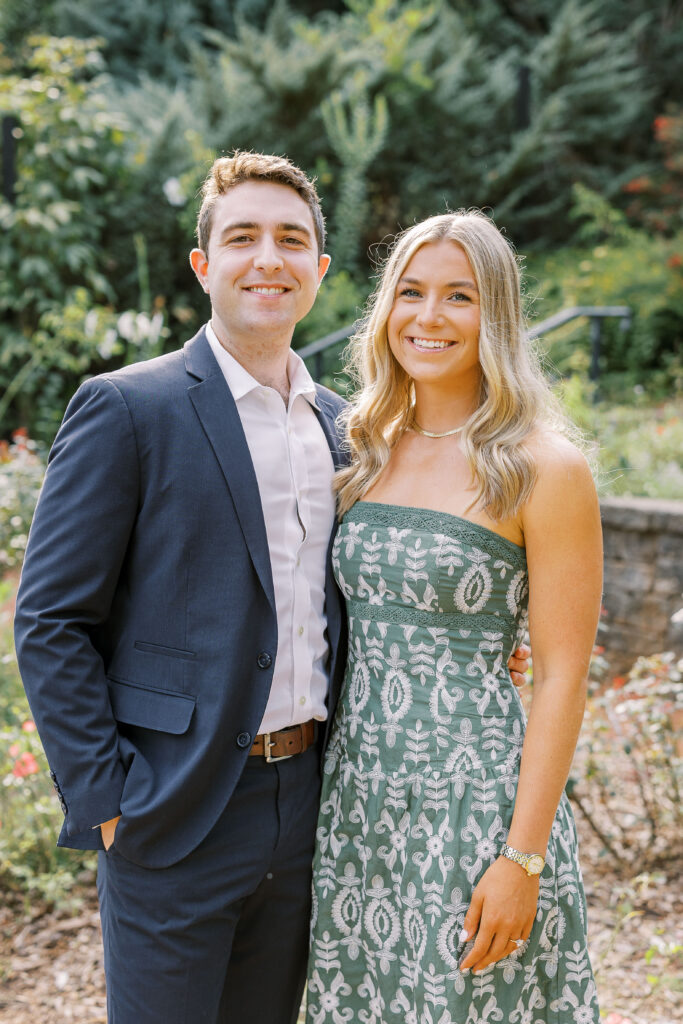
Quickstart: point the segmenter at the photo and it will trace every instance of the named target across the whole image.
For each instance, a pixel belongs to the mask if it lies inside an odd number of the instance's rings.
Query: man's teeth
[[[421,348],[442,349],[446,348],[453,344],[453,342],[446,340],[432,340],[412,337],[411,340],[413,344]]]
[[[265,295],[273,295],[282,294],[287,290],[282,287],[252,287],[248,289],[248,290],[254,293]]]

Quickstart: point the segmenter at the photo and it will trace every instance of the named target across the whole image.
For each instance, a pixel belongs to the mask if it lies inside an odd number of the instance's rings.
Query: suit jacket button
[[[272,663],[272,657],[267,651],[263,651],[259,653],[257,659],[257,663],[258,667],[262,669],[266,669],[270,667]]]
[[[251,746],[252,740],[251,734],[247,732],[242,732],[237,735],[236,742],[237,746],[243,749],[249,746]]]

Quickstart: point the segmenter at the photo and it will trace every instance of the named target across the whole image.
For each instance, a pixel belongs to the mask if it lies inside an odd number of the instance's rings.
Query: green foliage
[[[11,586],[0,583],[4,607],[0,614],[0,886],[21,891],[32,897],[37,896],[60,907],[71,908],[74,902],[73,886],[86,872],[91,873],[94,866],[93,855],[56,849],[56,838],[64,818],[50,780],[48,767],[22,687],[13,650],[10,608]]]
[[[11,444],[0,442],[0,576],[9,569],[15,569],[21,565],[27,542],[30,525],[44,474],[44,462],[35,444],[22,433],[17,433]],[[0,600],[4,600],[6,596],[2,591],[0,582]]]
[[[15,130],[18,154],[16,206],[12,206],[3,199],[0,205],[0,225],[3,229],[0,263],[3,275],[0,287],[0,310],[16,319],[18,326],[33,326],[37,316],[63,295],[66,287],[83,283],[96,298],[110,298],[112,293],[105,274],[105,259],[98,245],[107,221],[106,195],[115,189],[123,164],[123,127],[121,118],[107,111],[102,95],[103,63],[95,43],[35,36],[31,38],[30,76],[6,75],[0,82],[0,112],[14,115],[20,123]]]
[[[632,173],[635,155],[630,142],[634,128],[647,109],[652,97],[638,62],[636,42],[640,26],[637,21],[619,34],[604,31],[601,5],[580,0],[567,0],[558,10],[546,33],[524,57],[531,73],[532,93],[529,128],[515,133],[509,140],[509,151],[489,172],[490,189],[489,199],[498,220],[505,220],[516,240],[549,240],[566,238],[572,185],[578,181],[611,197],[618,195],[619,184]]]
[[[366,90],[361,81],[348,97],[348,115],[345,109],[343,96],[339,91],[323,102],[321,109],[326,130],[331,144],[342,165],[334,222],[335,226],[331,247],[340,266],[354,270],[358,259],[359,243],[363,236],[368,213],[366,173],[384,144],[388,126],[387,103],[382,95],[375,96],[374,109],[371,113]]]
[[[127,177],[116,193],[117,227],[109,232],[105,243],[110,264],[114,268],[118,309],[165,310],[170,331],[170,345],[180,345],[201,325],[205,299],[191,272],[188,257],[195,226],[197,207],[195,196],[214,155],[202,139],[206,129],[184,90],[144,77],[136,88],[109,90],[109,102],[124,116],[128,129],[126,144]]]
[[[676,723],[683,710],[683,664],[671,652],[638,659],[626,678],[616,677],[611,687],[590,697],[568,788],[571,799],[603,845],[604,854],[620,869],[630,866],[645,871],[680,857],[681,787],[683,780],[683,759],[678,748]]]
[[[65,407],[78,385],[91,374],[161,354],[168,331],[162,311],[151,314],[133,311],[116,314],[111,307],[93,304],[86,289],[76,288],[69,294],[63,306],[56,306],[43,313],[28,344],[14,348],[8,338],[0,354],[0,367],[13,368],[18,353],[25,359],[15,376],[11,378],[0,401],[0,422],[9,417],[25,426],[33,437],[44,443],[51,442],[60,424]]]
[[[143,67],[148,75],[173,81],[183,74],[187,60],[189,43],[201,39],[205,18],[219,19],[218,24],[226,29],[231,23],[228,5],[177,0],[147,4],[138,0],[117,0],[116,6],[103,4],[97,0],[53,0],[53,30],[59,34],[81,37],[101,37],[106,46],[105,53],[111,72],[122,79],[135,80]]]
[[[560,385],[566,411],[593,443],[600,493],[606,496],[628,495],[664,499],[683,500],[683,467],[680,456],[683,446],[683,399],[653,405],[647,400],[640,385],[640,393],[631,394],[631,404],[593,403],[590,387],[586,388],[584,375],[574,373]]]
[[[215,31],[207,32],[207,38],[216,49],[215,53],[194,46],[192,63],[193,81],[189,88],[193,108],[208,126],[205,140],[211,148],[220,152],[237,148],[286,154],[304,167],[313,168],[326,151],[325,138],[319,107],[325,97],[340,84],[346,72],[354,66],[357,54],[347,52],[336,33],[325,26],[307,22],[293,15],[285,0],[273,4],[264,29],[260,30],[245,21],[238,22],[236,39]]]
[[[0,84],[0,110],[19,116],[17,204],[0,203],[0,308],[5,326],[0,362],[0,432],[24,424],[40,439],[50,440],[69,396],[83,376],[125,362],[135,350],[121,338],[113,348],[102,341],[126,309],[164,318],[163,348],[177,347],[200,326],[208,308],[187,263],[197,206],[197,189],[214,154],[240,147],[284,153],[316,176],[330,227],[334,268],[351,273],[362,291],[369,269],[367,250],[417,219],[450,208],[486,206],[525,251],[572,241],[572,250],[531,263],[542,290],[538,311],[551,312],[571,301],[624,301],[638,310],[626,344],[616,324],[605,329],[603,388],[609,392],[648,373],[661,392],[680,378],[681,309],[675,205],[680,176],[674,41],[681,37],[668,8],[627,0],[628,18],[620,16],[617,0],[536,0],[532,5],[489,0],[474,5],[456,0],[367,0],[218,4],[213,0],[146,5],[130,0],[108,9],[93,0],[51,0],[40,7],[41,28],[100,38],[25,38],[37,22],[35,9],[18,0],[0,4],[0,62],[8,73]],[[553,338],[552,356],[564,372],[574,349],[587,349],[587,331],[574,327]],[[335,300],[329,317],[319,305],[296,337],[310,341],[316,321],[345,319],[342,294],[325,287],[320,297]],[[669,236],[668,244],[631,234],[633,221]],[[521,68],[530,71],[529,110],[519,110]],[[669,82],[673,106],[663,114],[663,80]],[[584,206],[579,220],[571,217],[571,206]],[[628,215],[619,228],[619,203]]]
[[[528,257],[525,273],[525,286],[535,317],[542,319],[563,308],[581,305],[626,305],[632,309],[631,327],[625,333],[617,321],[604,322],[601,344],[601,392],[617,401],[623,401],[624,394],[647,381],[649,392],[665,396],[683,387],[683,234],[668,238],[630,227],[623,216],[595,192],[575,186],[574,217],[581,222],[579,238],[587,244]],[[591,339],[585,321],[574,321],[553,332],[545,341],[549,358],[558,371],[565,374],[585,367]]]
[[[123,169],[123,132],[120,118],[106,111],[101,92],[103,64],[95,43],[35,36],[30,42],[29,76],[7,75],[0,82],[0,112],[12,113],[18,120],[16,205],[0,199],[0,311],[5,325],[0,373],[0,384],[8,385],[34,356],[34,336],[44,318],[60,309],[74,287],[85,288],[91,302],[110,301],[114,295],[107,278],[107,257],[102,242],[110,215],[106,196],[112,192]]]
[[[659,161],[655,164],[651,173],[634,177],[623,185],[623,191],[630,198],[625,212],[630,220],[640,224],[656,232],[671,235],[683,229],[683,107],[668,105],[668,114],[656,116],[653,125],[658,148]]]

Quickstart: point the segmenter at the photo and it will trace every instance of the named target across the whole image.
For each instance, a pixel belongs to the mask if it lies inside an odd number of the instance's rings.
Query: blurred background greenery
[[[296,332],[298,347],[354,321],[368,294],[377,262],[396,230],[434,212],[484,206],[526,257],[525,289],[531,318],[539,319],[573,304],[626,304],[634,310],[628,332],[615,321],[604,324],[599,394],[587,383],[589,324],[581,319],[548,336],[542,343],[551,372],[569,384],[573,411],[604,445],[623,448],[617,405],[634,409],[622,417],[631,432],[635,417],[642,424],[651,473],[637,473],[632,438],[615,461],[607,450],[604,478],[610,488],[683,497],[680,473],[667,471],[662,482],[658,449],[663,435],[650,444],[652,414],[680,442],[680,394],[683,387],[683,109],[678,58],[683,47],[681,0],[0,0],[0,117],[3,118],[4,197],[0,200],[0,438],[21,427],[44,446],[52,440],[66,403],[83,377],[179,346],[196,331],[208,313],[187,261],[197,207],[197,188],[214,156],[239,146],[285,154],[317,177],[329,228],[333,265],[315,309]]]

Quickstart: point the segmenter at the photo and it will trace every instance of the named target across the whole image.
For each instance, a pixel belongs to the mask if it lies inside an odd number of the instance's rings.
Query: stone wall
[[[683,607],[683,502],[631,497],[605,499],[601,501],[605,556],[604,606],[607,613],[605,621],[608,629],[600,635],[600,643],[605,647],[612,670],[617,674],[630,667],[636,657],[671,649],[683,655],[683,622],[672,622],[672,616]]]

